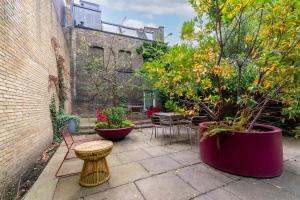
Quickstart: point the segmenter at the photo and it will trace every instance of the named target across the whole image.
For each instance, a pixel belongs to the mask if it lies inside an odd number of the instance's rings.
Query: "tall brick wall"
[[[51,38],[55,37],[61,45],[60,51],[66,60],[65,66],[67,70],[65,82],[68,89],[68,100],[66,103],[66,111],[71,112],[71,102],[69,79],[69,51],[67,47],[62,28],[59,23],[55,9],[52,0],[0,0],[0,181],[12,178],[22,173],[41,153],[52,141],[52,128],[49,110],[49,105],[52,94],[55,93],[54,87],[49,87],[49,75],[57,75],[57,70],[55,56],[51,43]]]
[[[103,56],[104,62],[107,63],[109,56],[110,48],[112,48],[116,55],[122,53],[130,55],[132,70],[137,70],[143,64],[143,60],[142,56],[136,53],[136,49],[142,45],[145,40],[132,37],[100,31],[92,30],[84,28],[74,28],[71,31],[71,64],[71,75],[72,79],[71,83],[73,104],[73,110],[74,114],[78,114],[81,116],[87,116],[91,117],[95,115],[95,109],[97,106],[104,107],[113,103],[114,102],[104,102],[103,100],[94,98],[95,93],[89,91],[88,86],[89,72],[86,70],[86,66],[90,58],[85,55],[81,49],[86,47],[86,42],[91,46],[97,47],[99,56]],[[126,92],[127,104],[138,105],[143,105],[143,92],[139,87]],[[120,80],[128,79],[134,74],[126,73],[120,73]],[[84,43],[81,41],[83,40],[87,41]],[[100,54],[100,50],[104,52]]]

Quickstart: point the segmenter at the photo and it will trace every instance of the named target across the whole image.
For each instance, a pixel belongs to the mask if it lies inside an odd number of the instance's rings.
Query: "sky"
[[[102,12],[102,20],[104,21],[111,22],[128,26],[139,28],[146,26],[154,27],[163,26],[165,27],[165,41],[172,45],[180,42],[180,33],[183,22],[193,18],[195,14],[194,11],[187,0],[87,0],[90,2],[96,3],[100,5]],[[167,36],[170,32],[173,35]],[[80,0],[75,0],[76,3]]]

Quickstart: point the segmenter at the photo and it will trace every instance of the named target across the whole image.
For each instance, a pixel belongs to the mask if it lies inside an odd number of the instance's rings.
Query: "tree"
[[[113,45],[116,41],[114,36],[109,43],[105,57],[93,52],[93,45],[87,41],[83,36],[81,39],[81,46],[78,50],[80,54],[84,55],[87,63],[85,67],[88,77],[87,82],[88,87],[87,88],[92,95],[92,99],[96,99],[100,100],[106,104],[104,105],[111,105],[111,104],[115,106],[120,105],[122,97],[125,97],[127,92],[132,92],[134,88],[136,88],[139,81],[131,67],[131,56],[129,52],[123,51],[115,52]]]
[[[234,126],[245,130],[248,123],[250,130],[261,114],[266,105],[271,101],[281,102],[284,106],[283,111],[292,118],[299,114],[300,68],[300,29],[299,25],[300,3],[296,0],[285,1],[281,0],[272,1],[248,0],[209,0],[205,1],[189,0],[198,15],[189,22],[185,23],[182,29],[182,37],[186,42],[186,44],[176,46],[169,50],[168,54],[155,61],[146,63],[144,67],[148,70],[151,78],[156,80],[153,86],[170,94],[178,102],[197,105],[204,110],[216,121],[224,120],[224,111],[228,104],[236,104],[236,110],[233,116]]]

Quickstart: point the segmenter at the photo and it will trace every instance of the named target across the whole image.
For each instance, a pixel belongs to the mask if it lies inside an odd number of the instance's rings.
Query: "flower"
[[[104,111],[105,110],[98,109],[96,110],[97,116],[97,121],[100,122],[106,122],[107,121],[107,117]]]

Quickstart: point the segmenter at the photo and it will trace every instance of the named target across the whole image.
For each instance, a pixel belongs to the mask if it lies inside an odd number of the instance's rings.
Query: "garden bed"
[[[17,200],[22,199],[22,198],[29,190],[38,178],[49,161],[56,151],[56,150],[60,144],[61,143],[53,142],[51,145],[46,148],[39,158],[19,179],[14,181],[3,191],[1,191],[1,194],[0,199],[3,200]]]

